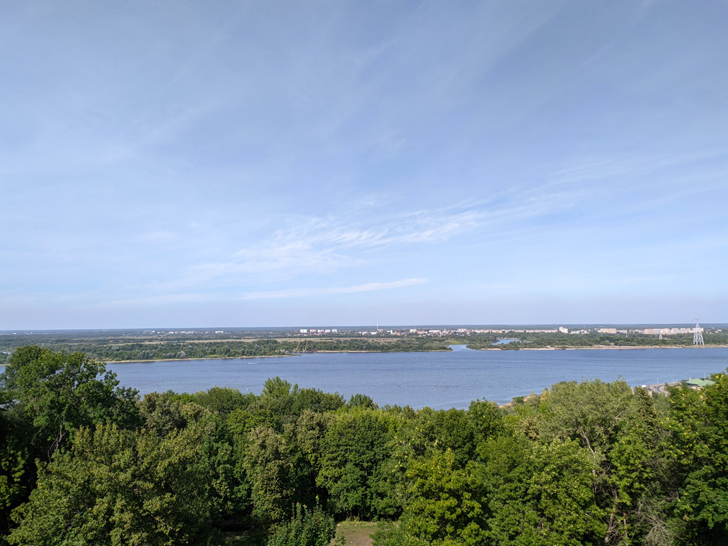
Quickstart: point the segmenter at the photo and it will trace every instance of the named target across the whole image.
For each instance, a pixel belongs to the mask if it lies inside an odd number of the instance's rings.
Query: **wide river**
[[[216,386],[234,387],[244,392],[260,393],[266,378],[278,376],[302,387],[314,387],[327,392],[339,392],[347,398],[354,393],[367,394],[380,404],[440,408],[466,408],[473,399],[485,399],[504,404],[514,397],[537,393],[557,382],[598,378],[606,382],[622,378],[631,385],[653,384],[698,377],[725,371],[728,366],[728,348],[519,351],[477,351],[454,345],[452,352],[404,353],[320,353],[286,357],[246,359],[202,360],[126,363],[109,363],[108,368],[116,373],[123,386],[136,388],[143,394],[156,391],[196,392]]]

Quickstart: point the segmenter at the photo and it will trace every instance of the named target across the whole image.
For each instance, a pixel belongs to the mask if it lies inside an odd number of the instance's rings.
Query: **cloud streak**
[[[403,251],[429,246],[436,247],[449,241],[476,237],[478,241],[508,237],[515,230],[522,233],[531,220],[573,207],[578,200],[574,196],[528,192],[519,196],[505,194],[499,203],[479,203],[469,208],[425,209],[356,222],[347,222],[337,217],[296,217],[289,227],[276,230],[267,238],[257,244],[245,247],[220,260],[204,262],[189,266],[183,277],[150,287],[156,290],[176,290],[219,283],[235,286],[285,281],[307,275],[329,275],[343,269],[364,268],[393,258],[391,252]]]
[[[380,251],[418,245],[437,245],[459,236],[487,228],[489,233],[496,232],[502,225],[518,222],[531,217],[551,213],[557,208],[569,206],[567,202],[545,199],[534,199],[530,202],[492,209],[475,209],[456,212],[426,210],[403,214],[372,227],[364,227],[345,223],[335,218],[309,218],[293,227],[276,231],[270,238],[258,245],[238,250],[230,261],[200,264],[194,268],[196,273],[211,277],[229,274],[240,274],[256,272],[312,272],[325,273],[344,267],[360,266],[371,260],[373,255]]]
[[[268,274],[273,272],[286,276],[295,276],[310,272],[325,274],[342,268],[362,266],[370,261],[373,253],[388,248],[441,243],[457,235],[476,230],[488,214],[483,211],[469,211],[440,215],[425,211],[399,216],[382,225],[374,227],[364,227],[345,223],[335,218],[307,218],[292,227],[278,230],[261,243],[239,250],[228,260],[198,264],[190,268],[190,278],[198,282],[230,275]]]
[[[274,291],[253,292],[245,294],[238,299],[244,300],[279,299],[297,298],[323,295],[340,294],[347,294],[397,289],[402,288],[422,285],[426,283],[426,279],[418,278],[413,278],[385,283],[369,283],[346,287],[311,288],[293,289],[289,289]]]
[[[131,298],[120,300],[106,301],[102,305],[110,308],[139,306],[144,307],[180,304],[220,302],[234,302],[258,300],[269,300],[303,298],[317,296],[348,294],[394,290],[422,285],[428,282],[423,278],[409,278],[396,281],[386,282],[373,282],[349,286],[317,287],[284,289],[280,290],[247,292],[238,294],[227,294],[223,295],[206,293],[177,293],[155,296]]]

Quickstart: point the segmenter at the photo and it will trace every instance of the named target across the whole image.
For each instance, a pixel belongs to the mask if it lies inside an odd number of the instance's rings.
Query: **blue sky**
[[[401,324],[578,323],[728,321],[728,2],[517,1],[501,2],[82,2],[2,2],[0,17],[0,329]]]

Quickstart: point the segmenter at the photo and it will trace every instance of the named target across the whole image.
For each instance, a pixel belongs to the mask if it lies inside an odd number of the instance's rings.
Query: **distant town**
[[[59,351],[84,353],[89,357],[107,362],[116,361],[143,361],[212,358],[245,358],[292,355],[316,352],[401,352],[450,351],[456,344],[475,350],[544,350],[653,347],[728,346],[728,324],[714,324],[704,327],[696,323],[693,327],[682,325],[600,325],[448,326],[444,325],[395,327],[334,327],[242,328],[130,329],[12,331],[0,332],[0,365],[5,364],[17,348],[26,345],[37,345]]]
[[[495,327],[395,327],[353,328],[349,327],[327,328],[312,327],[308,328],[260,328],[250,329],[240,328],[218,329],[140,329],[56,330],[21,330],[0,332],[0,336],[35,335],[51,336],[55,335],[84,334],[89,337],[124,336],[156,337],[161,336],[230,336],[236,338],[274,337],[355,336],[432,336],[436,337],[467,336],[482,334],[565,334],[574,335],[603,334],[607,335],[626,334],[665,336],[690,334],[706,332],[719,333],[724,331],[725,326],[704,328],[697,324],[693,327],[603,327],[599,326],[572,328],[561,326],[538,328]]]
[[[375,335],[398,336],[414,334],[424,336],[449,336],[481,334],[503,334],[532,333],[553,334],[560,333],[564,334],[581,335],[596,333],[603,334],[626,334],[663,335],[693,334],[697,332],[705,332],[704,328],[697,325],[695,327],[643,328],[612,328],[602,327],[571,329],[561,326],[555,328],[537,329],[497,328],[394,328],[367,330],[341,330],[337,328],[299,328],[299,336],[325,336],[340,333],[377,336]],[[713,332],[721,332],[722,328],[713,328]]]
[[[450,327],[446,326],[430,327],[423,326],[411,327],[326,327],[290,328],[292,327],[270,328],[238,328],[210,329],[206,328],[188,329],[129,329],[59,330],[34,330],[0,331],[0,336],[65,336],[74,334],[80,337],[148,337],[171,336],[192,336],[244,338],[358,336],[384,336],[388,337],[419,336],[447,337],[486,334],[558,334],[581,335],[595,334],[614,335],[620,334],[629,335],[670,336],[708,332],[715,333],[722,333],[728,326],[722,325],[704,328],[697,324],[691,327],[679,326],[662,327],[645,325],[616,327],[593,326],[572,327],[558,326],[536,327],[500,326],[492,327]]]

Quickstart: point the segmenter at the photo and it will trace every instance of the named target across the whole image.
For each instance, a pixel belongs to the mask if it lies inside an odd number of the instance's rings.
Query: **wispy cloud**
[[[423,278],[410,278],[389,282],[374,282],[350,286],[298,288],[269,291],[258,291],[224,295],[209,293],[178,293],[145,297],[137,297],[103,302],[101,306],[110,308],[139,306],[144,307],[192,303],[207,303],[221,301],[229,302],[234,301],[265,300],[301,298],[316,296],[370,292],[393,290],[426,284],[427,280]]]
[[[726,148],[716,148],[697,152],[668,154],[660,153],[619,154],[608,156],[575,158],[564,167],[554,171],[551,175],[548,184],[543,188],[561,185],[590,183],[598,181],[609,181],[613,185],[616,181],[621,185],[633,186],[637,180],[640,186],[649,186],[657,188],[683,183],[684,181],[674,174],[674,169],[707,162],[725,157]],[[647,176],[666,172],[668,176],[661,176],[655,180],[644,181]],[[725,173],[724,167],[721,172]]]
[[[239,250],[229,260],[199,264],[193,267],[193,274],[202,278],[209,278],[232,274],[283,272],[289,271],[298,273],[311,272],[325,273],[344,267],[360,266],[367,261],[367,253],[389,247],[443,242],[454,236],[476,229],[486,217],[486,211],[468,211],[452,214],[436,215],[431,212],[421,211],[399,216],[377,227],[366,227],[349,224],[335,218],[308,218],[294,226],[276,231],[272,236],[259,244]]]
[[[375,228],[366,228],[347,225],[334,218],[311,218],[292,228],[277,231],[266,246],[291,251],[319,246],[343,248],[366,247],[380,247],[400,244],[441,242],[456,234],[475,229],[487,213],[484,211],[470,210],[464,212],[444,214],[437,211],[421,211],[399,215],[383,225]],[[271,252],[276,255],[280,252],[246,248],[239,251],[235,256],[243,258],[258,256]]]
[[[293,298],[333,294],[346,294],[397,289],[425,284],[427,281],[421,278],[412,278],[403,280],[385,283],[368,283],[354,286],[344,287],[313,288],[289,289],[275,291],[253,292],[242,295],[240,299],[246,300],[273,299]]]
[[[532,218],[545,215],[572,206],[574,201],[553,195],[521,195],[518,202],[509,201],[497,205],[493,204],[462,210],[421,210],[403,213],[384,219],[374,218],[368,222],[348,222],[336,217],[312,217],[300,219],[289,227],[275,231],[271,236],[254,245],[243,248],[225,259],[196,264],[189,268],[185,279],[180,279],[180,285],[190,286],[228,277],[238,280],[256,278],[268,281],[294,278],[306,274],[328,274],[343,268],[361,267],[380,259],[382,252],[416,246],[435,245],[474,233],[479,233],[481,237],[496,237]]]

